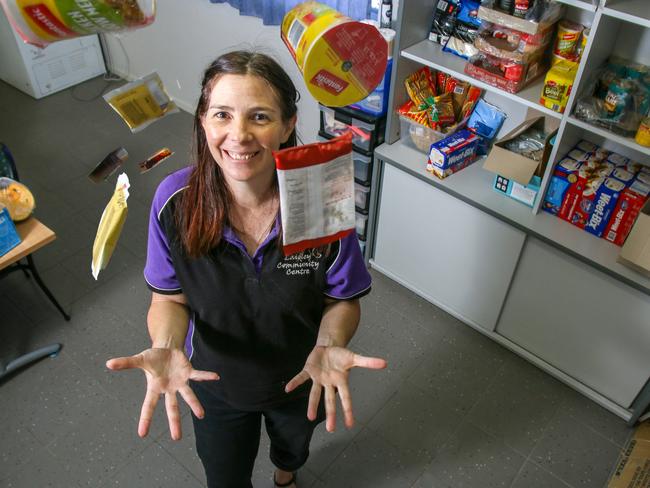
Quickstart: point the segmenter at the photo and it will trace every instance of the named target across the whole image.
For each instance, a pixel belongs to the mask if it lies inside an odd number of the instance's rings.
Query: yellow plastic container
[[[324,105],[337,107],[349,105],[363,100],[376,88],[383,78],[387,62],[387,42],[375,26],[355,21],[326,5],[315,2],[307,2],[298,5],[284,16],[281,28],[281,36],[301,71],[307,87],[314,98]]]
[[[650,117],[645,117],[641,122],[638,129],[636,134],[635,139],[637,143],[643,146],[650,147]]]
[[[569,61],[561,61],[549,69],[546,75],[544,84],[540,98],[540,103],[546,107],[559,113],[563,113],[566,107],[577,71],[577,64]]]

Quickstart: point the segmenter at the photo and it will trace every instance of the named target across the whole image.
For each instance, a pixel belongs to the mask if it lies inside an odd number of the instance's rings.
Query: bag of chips
[[[97,280],[99,272],[107,266],[119,239],[128,212],[127,201],[129,194],[128,190],[130,186],[128,177],[125,172],[118,176],[116,187],[114,192],[101,217],[93,247],[91,269],[93,277]]]
[[[333,242],[351,233],[355,228],[354,179],[354,171],[352,155],[352,136],[349,132],[330,141],[289,148],[274,152],[280,195],[280,207],[283,236],[283,249],[285,256]]]

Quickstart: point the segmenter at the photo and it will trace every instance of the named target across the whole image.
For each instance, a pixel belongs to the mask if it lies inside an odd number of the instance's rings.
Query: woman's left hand
[[[387,364],[384,359],[361,356],[343,347],[331,346],[316,346],[308,357],[303,370],[287,383],[285,390],[288,393],[309,379],[313,382],[310,392],[307,415],[310,420],[316,420],[318,406],[323,387],[325,391],[326,429],[330,432],[335,431],[336,415],[336,393],[338,392],[343,410],[345,425],[349,428],[353,426],[354,422],[348,379],[350,369],[354,367],[360,367],[372,369],[380,369],[385,368]]]

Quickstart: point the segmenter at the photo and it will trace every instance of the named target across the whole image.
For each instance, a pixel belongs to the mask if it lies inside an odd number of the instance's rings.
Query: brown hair
[[[224,224],[228,222],[229,208],[232,202],[232,197],[221,170],[210,153],[202,124],[202,119],[207,111],[212,90],[215,84],[221,76],[227,74],[256,76],[266,81],[275,94],[280,107],[283,121],[288,123],[296,114],[299,95],[291,79],[278,63],[267,55],[248,51],[234,51],[218,57],[206,70],[203,77],[201,93],[194,116],[193,133],[193,155],[195,159],[195,165],[189,178],[188,187],[182,194],[179,206],[176,211],[176,219],[184,250],[190,257],[198,257],[206,254],[220,242]],[[279,148],[294,147],[297,143],[295,127],[287,141]]]

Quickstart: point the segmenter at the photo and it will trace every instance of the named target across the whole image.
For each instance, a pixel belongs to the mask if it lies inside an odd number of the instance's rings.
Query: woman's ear
[[[285,129],[285,131],[283,135],[282,142],[283,144],[286,143],[294,130],[297,122],[297,115],[294,115],[287,123]]]

